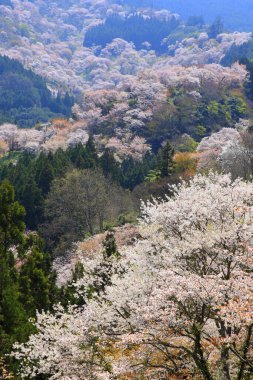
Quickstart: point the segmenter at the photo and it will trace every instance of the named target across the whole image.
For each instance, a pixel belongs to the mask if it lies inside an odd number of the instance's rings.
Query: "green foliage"
[[[214,38],[214,39],[220,34],[223,32],[224,28],[223,22],[222,22],[220,17],[216,17],[215,21],[210,25],[208,33],[209,37],[210,38]]]
[[[103,253],[104,259],[107,259],[113,256],[118,257],[120,255],[118,251],[116,242],[115,237],[113,231],[108,231],[105,238],[103,242]]]
[[[236,122],[241,118],[246,118],[249,114],[249,109],[246,98],[241,90],[234,91],[232,90],[227,90],[225,86],[219,89],[211,87],[207,85],[203,85],[200,92],[201,97],[197,98],[190,96],[180,89],[174,89],[170,95],[167,103],[160,106],[154,114],[151,121],[147,123],[146,128],[141,131],[142,134],[152,146],[153,151],[157,152],[163,142],[167,140],[171,141],[176,140],[185,133],[198,142],[204,137],[224,127],[233,127]],[[246,84],[248,94],[250,92],[250,83]]]
[[[37,310],[49,310],[52,306],[57,295],[55,282],[56,278],[54,273],[51,268],[51,260],[48,254],[43,253],[43,246],[41,241],[37,235],[25,235],[25,225],[23,221],[25,210],[15,199],[14,189],[8,181],[3,181],[0,186],[0,356],[10,352],[12,345],[15,341],[24,342],[28,337],[30,333],[34,332],[33,328],[28,319],[35,316]]]
[[[119,163],[115,160],[113,152],[110,149],[106,148],[103,154],[100,159],[100,165],[104,175],[107,177],[109,176],[116,182],[121,182],[122,180],[122,176],[121,169]]]
[[[137,49],[143,49],[143,43],[148,41],[150,44],[152,49],[157,51],[159,53],[163,53],[167,52],[167,46],[162,44],[162,40],[175,30],[179,26],[179,22],[175,16],[170,20],[166,21],[162,21],[155,18],[146,19],[143,17],[138,15],[134,15],[128,18],[123,19],[117,15],[112,15],[107,18],[104,24],[100,24],[89,29],[86,33],[84,42],[84,46],[90,47],[94,45],[98,45],[104,47],[114,39],[116,38],[120,38],[134,43]]]
[[[55,302],[56,300],[57,291],[55,283],[56,279],[56,275],[52,270],[52,264],[50,254],[43,252],[44,245],[40,239],[36,234],[30,234],[27,244],[30,249],[29,255],[25,258],[24,262],[20,270],[19,275],[20,292],[21,292],[20,300],[28,315],[35,316],[37,310],[41,312],[43,310],[49,310]]]
[[[245,90],[246,94],[250,100],[253,100],[253,60],[246,58],[242,58],[240,62],[245,65],[247,69],[249,74],[248,79],[249,80],[245,82]]]
[[[253,57],[253,40],[251,39],[250,41],[240,45],[232,45],[232,46],[226,53],[221,62],[222,65],[226,66],[230,66],[235,62],[239,61],[242,59],[252,59]]]
[[[73,243],[97,232],[102,231],[117,225],[135,221],[138,211],[136,201],[130,191],[145,180],[155,182],[160,178],[170,176],[173,170],[173,150],[168,143],[159,150],[157,155],[149,152],[140,160],[135,160],[131,157],[126,158],[120,163],[116,161],[112,152],[107,148],[99,158],[92,136],[85,146],[79,144],[64,151],[60,149],[53,153],[46,154],[42,153],[37,157],[27,153],[11,154],[0,161],[0,180],[8,179],[15,188],[18,201],[26,208],[25,223],[30,230],[39,230],[46,240],[47,248],[56,255],[65,255]],[[29,285],[24,274],[23,288],[26,289],[29,297]],[[39,260],[40,255],[35,248],[32,252],[34,257],[30,259]],[[25,303],[28,309],[32,307],[29,299]],[[38,274],[38,284],[44,278]]]
[[[76,295],[76,288],[74,284],[76,282],[81,278],[82,278],[85,272],[85,266],[81,263],[77,263],[75,267],[72,271],[72,276],[65,286],[61,288],[61,293],[60,297],[63,302],[63,305],[66,306],[69,304],[79,305],[85,305],[88,299],[94,298],[100,293],[104,291],[105,287],[111,283],[111,277],[113,273],[113,262],[120,259],[120,254],[118,250],[115,238],[113,231],[108,231],[102,243],[103,249],[103,259],[93,270],[91,274],[91,283],[88,283],[86,292],[84,292],[85,296],[80,296],[79,299]]]
[[[25,209],[17,202],[15,200],[14,188],[5,180],[0,186],[0,239],[1,245],[0,249],[4,258],[6,259],[8,250],[12,247],[10,246],[16,244],[14,245],[22,244],[24,237],[25,224],[24,224],[23,220],[25,213]]]
[[[55,255],[65,255],[71,249],[73,242],[83,239],[88,232],[91,236],[104,230],[104,223],[109,222],[113,225],[117,224],[117,218],[119,214],[127,212],[132,209],[131,200],[128,192],[122,189],[108,178],[107,179],[99,169],[91,169],[79,170],[75,169],[67,173],[64,178],[60,178],[55,180],[45,202],[45,223],[42,225],[41,230],[46,240],[48,245]]]
[[[237,31],[252,31],[252,23],[253,13],[252,0],[239,0],[232,2],[229,0],[198,0],[161,0],[157,1],[151,0],[118,0],[117,2],[121,4],[128,4],[133,10],[137,7],[152,7],[158,9],[167,9],[172,12],[179,13],[185,20],[192,16],[200,15],[210,22],[219,14],[224,22],[226,29]]]
[[[193,133],[196,137],[197,136],[198,139],[203,137],[206,133],[206,129],[205,127],[201,125],[198,125],[194,128]]]
[[[114,261],[118,261],[121,257],[119,252],[117,246],[115,238],[113,231],[109,231],[106,235],[105,239],[102,243],[103,247],[103,260],[94,268],[93,273],[94,280],[89,287],[90,289],[87,297],[91,298],[96,297],[96,295],[104,291],[107,286],[111,285],[111,279],[114,270],[113,265]]]
[[[147,152],[141,161],[137,161],[130,157],[124,159],[120,166],[121,174],[120,184],[125,188],[132,190],[139,184],[143,182],[148,174],[150,170],[157,168],[157,158],[152,152]]]
[[[157,169],[154,169],[149,171],[147,176],[145,177],[145,181],[154,183],[158,181],[161,177],[161,171]]]
[[[160,171],[162,179],[164,177],[168,177],[172,174],[174,165],[173,160],[174,153],[174,149],[172,147],[169,142],[166,142],[163,147],[159,150],[158,155],[158,167]]]
[[[85,304],[85,302],[82,297],[77,298],[76,292],[76,288],[74,284],[76,282],[81,278],[83,277],[84,273],[84,267],[82,263],[78,262],[75,266],[74,270],[72,270],[72,274],[71,279],[67,282],[65,286],[62,286],[59,292],[59,299],[61,300],[61,304],[66,308],[69,304],[81,306],[81,305]]]
[[[35,74],[30,70],[26,70],[18,61],[10,59],[5,56],[0,56],[0,123],[9,122],[15,123],[22,127],[31,127],[39,122],[45,122],[54,117],[59,116],[71,116],[71,108],[73,105],[73,98],[67,93],[63,99],[58,95],[55,99],[47,87],[45,80],[41,77]]]
[[[227,100],[225,106],[227,107],[227,111],[229,114],[232,120],[237,121],[246,114],[249,110],[248,104],[246,102],[242,97],[237,96],[233,96]]]
[[[81,143],[64,151],[59,149],[54,153],[46,154],[42,153],[37,157],[31,154],[25,153],[13,153],[0,159],[0,180],[8,179],[15,189],[17,200],[26,208],[25,223],[30,230],[37,230],[40,225],[44,224],[45,220],[45,202],[52,187],[53,180],[62,180],[66,174],[74,169],[81,170],[89,169],[94,170],[100,170],[105,178],[112,183],[111,192],[115,190],[115,185],[117,185],[117,196],[123,198],[126,205],[125,211],[120,213],[120,217],[117,222],[106,217],[102,229],[107,228],[111,226],[133,220],[133,214],[127,205],[130,202],[131,194],[122,189],[127,189],[132,190],[150,176],[153,170],[161,176],[161,151],[156,155],[149,151],[141,160],[135,160],[131,157],[125,158],[121,163],[115,160],[113,153],[107,148],[99,158],[95,146],[92,136],[84,147]],[[91,230],[82,231],[82,235],[78,235],[79,239],[90,231]],[[149,180],[156,180],[154,176]],[[69,232],[66,224],[66,232]],[[46,243],[51,246],[50,242]],[[67,239],[69,242],[70,236]]]
[[[176,150],[180,152],[188,152],[192,153],[195,152],[198,145],[197,141],[192,138],[191,136],[187,135],[183,135],[179,140],[176,145]],[[199,126],[199,129],[196,130],[196,133],[198,130],[200,134],[202,129],[202,127],[205,131],[204,127]]]

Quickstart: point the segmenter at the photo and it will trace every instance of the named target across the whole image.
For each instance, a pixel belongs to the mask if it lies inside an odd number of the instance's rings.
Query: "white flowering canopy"
[[[142,206],[142,217],[139,224],[142,238],[133,245],[122,250],[120,258],[105,266],[106,274],[110,267],[110,283],[104,283],[104,291],[89,301],[84,308],[58,309],[57,316],[46,314],[38,315],[36,326],[38,331],[26,344],[16,345],[16,357],[23,362],[22,375],[31,378],[36,373],[51,375],[50,379],[62,379],[66,373],[69,379],[119,378],[130,371],[149,371],[151,378],[157,378],[158,371],[165,371],[167,375],[185,370],[188,374],[199,373],[205,379],[227,379],[250,368],[253,316],[253,261],[252,257],[253,215],[253,185],[238,179],[233,182],[229,175],[211,174],[207,176],[199,175],[189,182],[170,188],[174,195],[163,201],[154,201]],[[86,263],[84,277],[75,284],[78,294],[85,294],[94,279],[95,268],[103,262],[102,255]],[[109,276],[100,276],[101,282]],[[112,367],[108,367],[107,361],[111,361]],[[111,351],[107,346],[110,341]],[[135,347],[132,354],[130,347]],[[113,354],[117,348],[118,354]]]

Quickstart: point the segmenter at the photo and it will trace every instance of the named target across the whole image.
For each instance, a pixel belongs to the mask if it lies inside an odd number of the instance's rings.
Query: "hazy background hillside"
[[[248,31],[252,31],[253,27],[253,0],[233,0],[235,1],[227,0],[155,0],[128,0],[123,3],[127,2],[132,5],[143,6],[153,6],[157,8],[167,8],[173,12],[177,12],[184,18],[198,15],[203,16],[206,21],[211,22],[216,16],[221,16],[225,24],[226,28],[233,30]],[[122,4],[122,1],[118,2]]]

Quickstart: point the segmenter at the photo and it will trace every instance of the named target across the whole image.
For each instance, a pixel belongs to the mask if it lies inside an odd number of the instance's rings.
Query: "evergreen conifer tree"
[[[174,150],[169,142],[166,142],[166,143],[160,150],[158,157],[159,164],[158,164],[161,174],[161,178],[170,176],[173,170],[174,163],[173,162]]]
[[[15,257],[18,253],[19,248],[24,242],[24,235],[25,225],[23,221],[25,210],[15,199],[14,189],[9,182],[5,181],[0,185],[0,353],[5,354],[10,348],[12,343],[16,340],[23,340],[27,336],[28,325],[25,311],[19,300],[20,294],[18,284],[18,274],[15,267]]]

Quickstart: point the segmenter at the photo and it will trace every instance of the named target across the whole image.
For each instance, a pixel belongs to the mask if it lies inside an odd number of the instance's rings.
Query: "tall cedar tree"
[[[158,154],[159,165],[158,165],[161,172],[161,177],[167,177],[171,175],[173,170],[174,165],[173,158],[174,154],[174,150],[169,142],[166,142],[166,143],[160,150]]]
[[[25,235],[25,223],[23,222],[25,214],[25,209],[15,199],[14,187],[7,181],[3,181],[0,187],[0,355],[10,352],[12,344],[16,341],[25,341],[32,331],[29,321],[29,317],[35,317],[36,311],[49,310],[57,298],[57,294],[55,282],[56,278],[54,273],[51,268],[51,261],[48,254],[43,253],[43,245],[37,234]]]
[[[15,340],[22,340],[26,338],[28,326],[25,310],[19,300],[20,296],[18,282],[18,274],[15,267],[15,255],[16,247],[20,247],[24,242],[24,237],[25,225],[23,221],[25,210],[19,203],[15,201],[14,188],[5,180],[0,186],[0,353],[7,353],[12,344]]]

